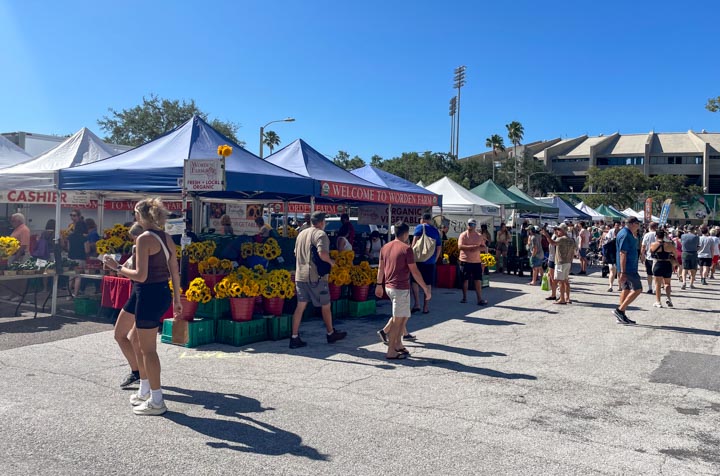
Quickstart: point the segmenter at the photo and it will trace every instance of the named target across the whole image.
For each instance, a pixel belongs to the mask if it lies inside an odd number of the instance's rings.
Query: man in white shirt
[[[652,272],[653,262],[650,251],[650,245],[656,241],[656,232],[658,227],[658,223],[652,222],[649,226],[649,230],[644,234],[641,245],[641,256],[644,256],[648,283],[648,294],[653,294],[654,292],[652,289],[653,276]]]

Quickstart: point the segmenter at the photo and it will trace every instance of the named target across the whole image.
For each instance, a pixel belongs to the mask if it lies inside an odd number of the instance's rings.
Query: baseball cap
[[[473,224],[471,225],[476,225],[477,223],[475,219],[474,218],[470,218],[469,220],[468,218],[467,224],[469,225]]]
[[[639,223],[639,219],[636,217],[632,216],[626,220],[626,224],[632,224]]]
[[[561,223],[556,227],[564,231],[567,231],[568,227],[566,223]]]

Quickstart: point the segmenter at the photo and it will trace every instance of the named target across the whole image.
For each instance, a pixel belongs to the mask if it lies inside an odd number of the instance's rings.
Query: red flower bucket
[[[255,298],[239,298],[230,298],[231,319],[235,321],[248,321],[252,319],[255,302]]]
[[[200,276],[199,274],[198,267],[198,263],[192,263],[188,262],[187,269],[188,283],[190,282],[194,279]]]
[[[181,301],[183,310],[180,319],[187,321],[193,321],[199,303],[197,302],[188,301],[183,294],[181,297]]]
[[[251,299],[254,299],[254,314],[262,314],[263,312],[263,296],[259,295]]]
[[[353,285],[351,288],[351,296],[352,300],[360,302],[368,300],[369,290],[369,286],[357,286]]]
[[[226,274],[202,274],[201,276],[211,291],[211,294],[214,295],[214,289],[215,285],[221,281],[221,280],[227,276]]]
[[[334,301],[340,299],[342,292],[342,286],[335,285],[335,284],[330,283],[328,284],[329,288],[329,291],[331,300]]]
[[[284,298],[278,297],[271,298],[263,298],[263,310],[266,314],[278,316],[282,315],[283,308],[284,304]]]

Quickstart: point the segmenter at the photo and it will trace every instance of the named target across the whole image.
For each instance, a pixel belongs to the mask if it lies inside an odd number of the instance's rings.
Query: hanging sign
[[[225,158],[218,158],[216,159],[189,159],[185,161],[184,174],[184,187],[187,192],[194,192],[223,191],[225,188]]]
[[[650,223],[652,219],[652,198],[648,197],[645,202],[644,207],[644,222],[646,223]]]
[[[354,201],[372,202],[377,203],[428,207],[438,205],[438,197],[434,194],[424,194],[393,191],[333,182],[323,181],[321,184],[321,195],[325,197],[336,198]]]
[[[664,226],[667,222],[672,202],[672,199],[666,199],[663,203],[661,211],[661,214],[659,224],[660,227]]]
[[[328,214],[341,214],[348,211],[346,206],[339,204],[321,204],[315,203],[315,211],[322,212]],[[288,202],[287,211],[290,214],[300,214],[311,213],[311,208],[310,204],[302,203]],[[284,213],[285,211],[284,203],[280,202],[278,203],[270,203],[267,207],[274,213]]]
[[[57,192],[53,191],[35,191],[10,190],[6,191],[0,191],[0,203],[42,204],[48,204],[55,205],[57,201]],[[96,198],[94,194],[90,194],[83,191],[61,191],[60,196],[62,206],[88,206]]]
[[[209,203],[209,226],[216,229],[216,233],[223,233],[223,226],[220,221],[225,214],[230,218],[232,228],[235,235],[250,234],[258,234],[259,228],[255,222],[256,218],[263,216],[263,204],[231,203]]]
[[[388,215],[388,207],[379,205],[358,206],[359,213],[358,218],[358,224],[365,224],[382,225],[387,226],[389,218]],[[402,221],[412,226],[420,224],[423,213],[430,212],[430,207],[414,207],[392,206],[391,224]]]
[[[106,200],[104,203],[104,210],[125,211],[133,211],[137,201],[131,200],[113,201],[115,200]],[[163,201],[165,208],[170,211],[182,211],[182,201]],[[188,202],[187,206],[190,210],[192,207],[192,202]]]

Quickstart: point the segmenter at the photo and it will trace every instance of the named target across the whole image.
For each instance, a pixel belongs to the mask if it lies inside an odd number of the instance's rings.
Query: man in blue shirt
[[[630,217],[626,222],[625,227],[618,232],[616,240],[617,248],[617,268],[620,288],[621,290],[619,306],[612,312],[620,324],[636,324],[631,320],[627,317],[625,312],[627,308],[642,292],[642,281],[639,274],[638,269],[639,256],[637,235],[639,230],[640,224],[639,220],[635,217]]]
[[[411,245],[414,246],[418,239],[422,237],[423,233],[423,228],[426,235],[435,240],[436,246],[436,253],[434,254],[424,262],[420,262],[416,263],[419,271],[421,272],[423,279],[429,288],[434,285],[436,264],[442,253],[442,243],[439,231],[432,224],[432,214],[426,213],[422,216],[421,224],[415,228]],[[415,300],[415,305],[412,312],[419,312],[419,288],[417,283],[413,282],[412,285],[413,296]],[[428,300],[425,298],[422,312],[425,314],[429,313]]]

